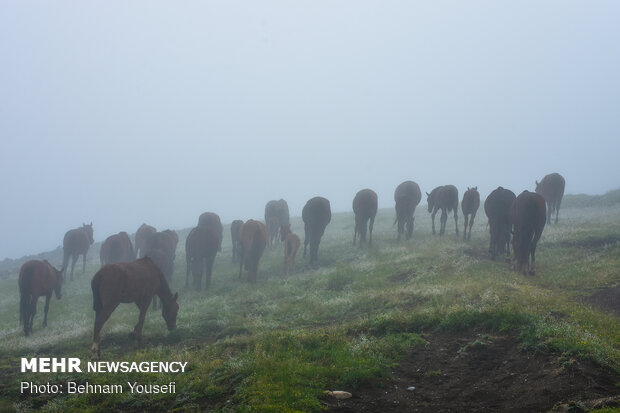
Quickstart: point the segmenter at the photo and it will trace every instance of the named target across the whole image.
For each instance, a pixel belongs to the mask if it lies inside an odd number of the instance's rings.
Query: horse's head
[[[162,315],[166,323],[168,330],[170,331],[174,329],[176,325],[176,321],[179,308],[177,301],[178,293],[175,293],[172,300],[167,303],[165,301],[162,307]]]
[[[52,267],[54,274],[55,278],[54,283],[54,291],[57,298],[57,299],[61,299],[62,295],[61,294],[61,287],[63,283],[63,273],[65,268],[64,267],[60,270],[58,270],[54,267]]]
[[[429,194],[430,193],[426,192],[427,198],[428,212],[431,213],[433,209],[434,204],[433,193]]]
[[[93,226],[92,221],[89,225],[83,224],[83,226],[82,228],[86,233],[88,235],[90,244],[92,245],[94,242],[93,234],[94,234]]]
[[[535,192],[540,194],[542,189],[541,186],[541,185],[537,180],[535,181],[536,185]]]

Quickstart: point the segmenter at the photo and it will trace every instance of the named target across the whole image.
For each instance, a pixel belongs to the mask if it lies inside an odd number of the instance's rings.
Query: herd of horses
[[[153,309],[160,307],[168,329],[174,328],[179,307],[177,302],[178,294],[171,294],[170,285],[179,237],[173,230],[158,231],[153,227],[143,223],[136,231],[134,245],[126,231],[111,235],[101,244],[100,255],[101,267],[91,280],[95,318],[92,352],[94,358],[100,357],[100,330],[119,303],[136,303],[140,311],[139,320],[132,334],[140,344],[145,315],[152,301]],[[514,253],[514,269],[525,274],[535,275],[535,251],[544,227],[554,211],[556,225],[566,182],[560,174],[553,173],[536,182],[535,192],[523,191],[519,196],[500,186],[489,194],[484,203],[484,211],[488,219],[490,234],[489,253],[492,259],[502,253],[510,263],[510,244]],[[232,244],[232,263],[239,262],[239,279],[246,268],[249,283],[256,283],[260,258],[267,246],[284,242],[284,272],[287,276],[294,267],[296,254],[301,245],[300,238],[291,231],[288,203],[281,199],[268,202],[265,209],[264,223],[256,220],[234,220],[230,225]],[[61,286],[71,258],[70,277],[72,281],[76,262],[82,254],[84,273],[86,253],[94,240],[92,223],[67,231],[63,240],[63,263],[60,271],[46,261],[30,260],[21,267],[19,278],[20,300],[20,318],[26,337],[31,331],[38,298],[45,295],[46,299],[43,327],[47,325],[47,314],[52,293],[61,298]],[[205,288],[209,288],[216,254],[222,250],[223,228],[219,215],[206,211],[199,217],[197,226],[190,231],[185,241],[186,263],[186,289],[190,286],[190,272],[193,278],[193,289],[200,292],[204,273]],[[330,200],[318,196],[308,200],[302,211],[305,235],[303,258],[309,245],[310,265],[317,261],[320,241],[331,218]],[[404,233],[408,241],[413,232],[415,210],[422,197],[419,185],[412,181],[406,181],[397,186],[394,195],[398,241]],[[355,217],[354,246],[359,235],[359,246],[372,245],[372,232],[378,208],[378,196],[372,189],[363,189],[355,195],[352,205]],[[459,191],[452,185],[444,185],[426,193],[428,209],[432,219],[432,233],[435,234],[435,214],[441,210],[439,235],[444,236],[449,212],[454,214],[456,236],[459,236],[458,217]],[[464,219],[463,239],[468,241],[481,198],[476,187],[467,189],[460,203]]]

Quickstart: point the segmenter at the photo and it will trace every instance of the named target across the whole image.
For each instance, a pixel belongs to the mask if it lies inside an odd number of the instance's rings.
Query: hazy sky
[[[333,211],[349,211],[356,191],[368,187],[378,192],[380,207],[393,207],[393,191],[400,182],[411,178],[425,191],[451,182],[462,191],[477,184],[483,198],[499,184],[519,193],[550,172],[560,172],[566,179],[566,192],[596,194],[620,187],[620,24],[619,1],[341,1],[11,1],[0,1],[0,191],[0,259],[49,250],[61,245],[65,230],[93,221],[96,242],[122,230],[132,233],[145,221],[160,229],[193,227],[202,211],[216,211],[225,223],[235,219],[262,218],[266,201],[284,198],[296,216],[308,199],[319,194],[330,199]]]

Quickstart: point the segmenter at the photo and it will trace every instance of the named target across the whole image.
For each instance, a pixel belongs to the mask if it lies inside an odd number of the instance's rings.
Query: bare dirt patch
[[[533,412],[548,411],[554,408],[562,409],[564,405],[591,407],[597,403],[608,406],[620,406],[620,390],[616,385],[620,380],[620,374],[585,360],[565,359],[556,355],[524,352],[516,338],[510,335],[504,336],[470,333],[460,334],[448,333],[434,334],[424,338],[429,342],[426,346],[413,349],[398,366],[393,368],[391,378],[353,390],[353,398],[340,401],[325,397],[324,402],[329,412],[475,412]]]
[[[613,313],[616,317],[620,317],[620,285],[604,289],[602,289],[597,291],[584,300],[589,304],[605,312]]]

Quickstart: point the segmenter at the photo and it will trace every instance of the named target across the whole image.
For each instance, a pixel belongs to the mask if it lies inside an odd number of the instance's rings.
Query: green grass
[[[453,221],[449,221],[444,238],[431,236],[429,214],[419,208],[412,241],[396,243],[392,210],[379,210],[370,250],[352,246],[353,214],[335,213],[319,249],[319,267],[310,267],[299,251],[296,268],[287,279],[282,273],[282,246],[267,249],[260,263],[258,286],[238,280],[239,267],[230,263],[231,251],[227,229],[222,251],[216,259],[211,290],[199,293],[185,290],[184,242],[179,242],[172,291],[179,291],[180,310],[176,330],[168,334],[159,312],[149,312],[143,331],[145,347],[136,349],[128,336],[138,318],[135,305],[121,305],[103,328],[102,348],[105,360],[187,360],[190,371],[184,374],[123,375],[101,374],[19,374],[19,357],[45,356],[89,358],[94,315],[89,282],[99,266],[93,255],[84,274],[77,270],[78,280],[63,285],[63,298],[51,302],[48,327],[41,329],[43,304],[40,300],[32,336],[25,338],[18,322],[17,280],[0,280],[0,350],[3,356],[0,368],[0,408],[7,406],[22,410],[41,408],[48,411],[175,410],[319,411],[324,390],[352,390],[387,375],[409,349],[425,343],[418,334],[435,330],[466,331],[475,328],[492,332],[516,332],[526,349],[555,352],[570,361],[574,357],[588,358],[620,372],[620,324],[617,317],[589,306],[584,300],[595,289],[617,285],[620,281],[620,204],[563,208],[559,225],[547,225],[537,251],[537,276],[515,274],[506,263],[487,259],[488,231],[482,211],[477,217],[470,243],[455,238]],[[18,395],[19,381],[63,383],[70,379],[108,384],[133,380],[157,383],[176,382],[176,395],[96,395],[48,397]],[[293,218],[293,230],[304,239],[301,221]]]

